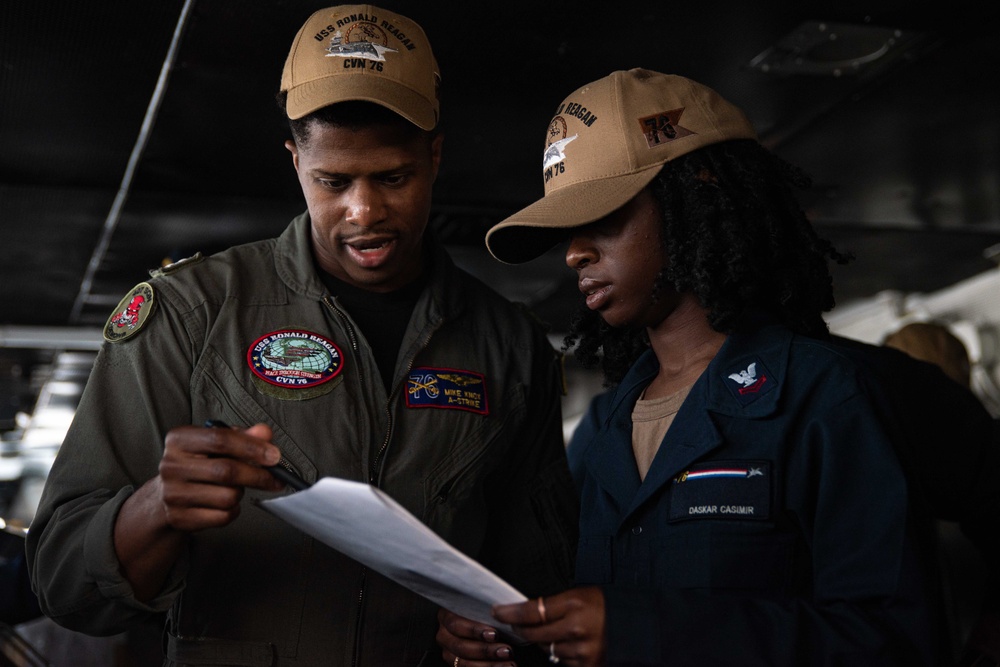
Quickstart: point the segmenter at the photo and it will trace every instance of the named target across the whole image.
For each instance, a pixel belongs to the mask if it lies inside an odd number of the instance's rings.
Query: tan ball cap
[[[423,129],[432,130],[439,120],[439,69],[426,36],[421,27],[410,19],[373,5],[342,5],[316,11],[298,31],[284,66],[280,90],[287,93],[286,109],[289,119],[298,119],[330,104],[353,100],[368,101],[387,107]]]
[[[489,229],[485,244],[493,256],[506,263],[524,262],[543,254],[566,236],[565,230],[599,220],[627,203],[655,177],[665,163],[704,146],[732,139],[757,139],[756,132],[742,111],[711,89],[687,78],[640,69],[616,72],[572,92],[559,106],[547,129],[543,159],[544,197]]]

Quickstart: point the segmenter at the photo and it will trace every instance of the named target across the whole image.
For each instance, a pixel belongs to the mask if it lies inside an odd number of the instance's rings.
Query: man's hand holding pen
[[[238,516],[241,501],[246,487],[269,491],[280,491],[286,486],[265,467],[278,464],[281,454],[277,447],[270,443],[273,433],[268,425],[258,424],[245,429],[185,426],[173,429],[166,435],[164,452],[159,467],[159,495],[168,526],[187,532],[227,525]]]
[[[160,594],[168,575],[193,532],[228,525],[239,515],[240,503],[246,488],[280,492],[285,486],[265,467],[276,465],[281,457],[280,450],[270,442],[274,433],[266,424],[257,424],[245,429],[190,426],[175,427],[167,433],[157,475],[137,489],[120,508],[114,527],[114,546],[123,574],[132,587],[137,600],[148,601]]]

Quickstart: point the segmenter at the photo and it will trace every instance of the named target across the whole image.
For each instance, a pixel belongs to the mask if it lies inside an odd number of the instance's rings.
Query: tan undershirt
[[[693,384],[675,393],[661,398],[647,400],[640,398],[636,403],[632,412],[632,446],[640,478],[644,480],[661,443]]]

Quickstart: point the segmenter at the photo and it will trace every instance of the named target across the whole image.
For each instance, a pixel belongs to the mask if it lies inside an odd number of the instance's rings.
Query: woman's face
[[[585,295],[587,307],[598,312],[610,326],[653,327],[663,320],[677,304],[677,293],[667,285],[662,287],[653,298],[655,280],[667,263],[661,240],[661,219],[659,207],[648,187],[626,204],[603,219],[574,230],[566,254],[566,264],[577,271],[579,289]]]

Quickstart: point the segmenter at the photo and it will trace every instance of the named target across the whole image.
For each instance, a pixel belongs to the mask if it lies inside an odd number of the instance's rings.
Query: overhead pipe
[[[127,199],[138,163],[144,151],[167,86],[168,79],[177,55],[178,49],[194,0],[186,0],[179,16],[168,51],[163,62],[157,82],[145,114],[139,134],[133,148],[124,174],[115,198],[104,223],[99,241],[92,254],[68,320],[72,324],[78,322],[91,291],[96,274],[104,258],[118,224],[121,212]]]
[[[54,327],[7,325],[0,325],[0,348],[78,350],[95,351],[99,349],[103,341],[103,333],[100,328],[86,327]]]

